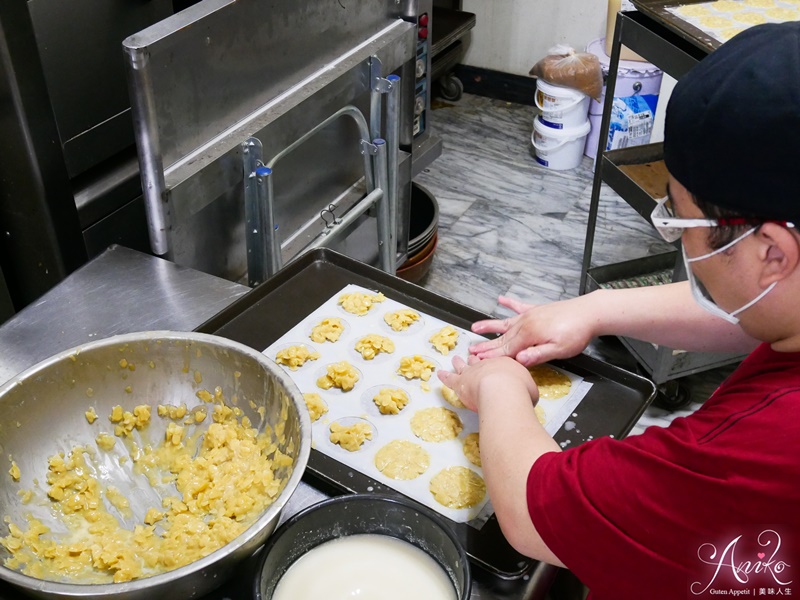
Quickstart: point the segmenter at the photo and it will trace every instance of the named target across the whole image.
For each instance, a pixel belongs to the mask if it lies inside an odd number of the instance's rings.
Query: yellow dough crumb
[[[420,319],[420,314],[410,309],[401,309],[394,312],[390,312],[384,315],[384,321],[395,331],[406,331],[410,326],[412,324]]]
[[[405,391],[400,389],[383,388],[372,398],[378,408],[381,414],[387,415],[391,414],[396,415],[409,403],[409,398]]]
[[[184,418],[188,411],[187,407],[184,403],[178,406],[170,405],[158,405],[157,409],[157,413],[159,417],[167,418],[175,420]],[[210,397],[210,393],[205,390],[201,390],[206,392]]]
[[[463,428],[461,421],[457,414],[448,409],[439,407],[434,407],[417,411],[412,417],[410,423],[412,432],[418,437],[425,441],[432,442],[440,442],[457,437]]]
[[[84,413],[86,419],[89,424],[93,424],[98,417],[98,416],[94,408],[95,407],[91,407]]]
[[[98,447],[104,450],[109,451],[114,448],[116,443],[116,439],[111,435],[107,433],[99,433],[95,440]]]
[[[400,365],[397,372],[408,380],[417,378],[427,382],[436,368],[435,364],[419,355],[414,355],[401,358]]]
[[[114,433],[118,437],[129,437],[134,428],[138,430],[143,428],[149,423],[151,415],[150,412],[150,406],[146,405],[139,405],[133,408],[133,412],[127,411],[122,411],[121,406],[116,406],[112,409],[111,422],[116,424]]]
[[[350,452],[355,452],[363,445],[365,441],[372,439],[372,430],[368,423],[361,422],[357,422],[350,425],[342,425],[338,423],[332,423],[330,426],[330,441],[335,444]]]
[[[322,399],[320,395],[316,393],[305,393],[303,396],[312,422],[319,420],[321,416],[328,412],[328,407]]]
[[[339,298],[338,302],[344,310],[352,314],[360,316],[366,315],[375,304],[382,302],[386,299],[383,293],[373,294],[358,292],[342,294]]]
[[[148,525],[152,525],[160,520],[164,517],[164,513],[161,512],[156,509],[151,507],[147,512],[144,518],[144,523]]]
[[[443,355],[448,355],[450,351],[454,349],[457,344],[459,335],[458,331],[452,325],[447,325],[432,336],[429,340],[435,349]]]
[[[473,506],[481,502],[486,494],[486,485],[482,478],[467,467],[456,466],[442,470],[430,480],[429,490],[439,503],[449,508],[459,509]]]
[[[16,462],[12,460],[9,472],[10,475],[14,481],[19,481],[21,477],[21,472]]]
[[[316,360],[321,356],[318,352],[309,350],[305,345],[296,345],[279,351],[276,356],[276,362],[289,367],[293,371],[302,366],[309,360]]]
[[[544,365],[536,365],[528,369],[538,387],[540,399],[551,400],[560,398],[569,394],[571,389],[571,381],[569,377],[560,371]]]
[[[417,444],[404,440],[393,440],[378,451],[375,456],[374,463],[377,469],[386,476],[395,480],[410,480],[414,479],[426,471],[430,464],[430,454]]]
[[[380,352],[393,353],[395,349],[394,343],[388,338],[375,334],[369,334],[356,341],[355,350],[360,353],[365,360],[373,360]]]
[[[482,466],[481,461],[479,443],[479,435],[476,431],[465,436],[463,446],[463,450],[464,454],[471,463],[479,467]]]
[[[541,406],[537,404],[534,408],[534,413],[540,423],[543,427],[546,423],[546,415],[544,410]]]
[[[317,380],[317,386],[325,390],[335,387],[340,389],[345,392],[351,390],[359,380],[360,376],[358,372],[351,364],[346,361],[341,361],[328,365],[326,368],[327,373]]]
[[[450,388],[446,386],[442,385],[441,389],[441,393],[443,397],[448,403],[457,408],[465,408],[465,406],[458,396],[455,391]]]
[[[324,343],[325,341],[336,342],[344,331],[344,326],[340,318],[324,318],[319,324],[312,328],[312,331],[310,335],[311,340],[318,343]]]

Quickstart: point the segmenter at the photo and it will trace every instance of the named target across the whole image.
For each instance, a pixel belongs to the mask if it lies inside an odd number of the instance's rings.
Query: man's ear
[[[763,265],[759,284],[765,288],[774,282],[783,280],[788,277],[800,267],[800,241],[794,229],[774,223],[764,223],[757,232],[757,239],[762,243],[761,258]]]

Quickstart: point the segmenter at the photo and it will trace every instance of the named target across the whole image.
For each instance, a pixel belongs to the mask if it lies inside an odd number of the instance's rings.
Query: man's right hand
[[[500,337],[473,345],[469,352],[481,359],[508,355],[527,367],[556,359],[569,358],[582,352],[594,336],[594,322],[587,296],[581,296],[567,300],[541,305],[526,304],[512,298],[499,296],[498,303],[512,310],[518,315],[505,319],[494,319],[475,322],[472,326],[472,331],[479,334],[500,333]]]

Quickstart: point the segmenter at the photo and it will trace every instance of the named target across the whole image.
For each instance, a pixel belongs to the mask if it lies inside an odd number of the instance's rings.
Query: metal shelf
[[[433,7],[433,25],[431,50],[433,58],[434,57],[453,43],[461,38],[476,25],[476,15],[469,12],[438,7]]]
[[[664,193],[654,197],[646,188],[644,183],[636,179],[624,171],[624,166],[655,163],[663,160],[663,144],[658,143],[641,146],[605,152],[602,156],[603,181],[618,194],[646,220],[650,222],[650,215],[656,203],[656,200],[666,194],[666,181],[664,181]]]
[[[591,260],[602,184],[606,183],[648,222],[657,198],[664,195],[634,178],[624,166],[654,163],[663,160],[663,144],[652,144],[610,151],[605,150],[608,138],[612,102],[606,101],[603,108],[581,276],[580,293],[584,294],[622,277],[635,277],[665,269],[672,269],[672,281],[685,280],[683,264],[677,253],[647,257],[606,266],[592,267]],[[713,49],[691,38],[690,32],[677,30],[675,25],[660,21],[657,0],[635,0],[634,4],[644,11],[618,12],[616,23],[605,96],[608,100],[614,97],[621,47],[625,46],[676,79],[680,78]],[[743,357],[739,355],[684,352],[627,338],[619,338],[639,363],[649,372],[654,382],[659,385],[669,380],[740,361]]]

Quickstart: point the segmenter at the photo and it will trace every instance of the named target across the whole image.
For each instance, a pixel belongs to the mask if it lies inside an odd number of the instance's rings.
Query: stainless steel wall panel
[[[0,3],[0,158],[0,264],[15,307],[19,310],[37,298],[86,261],[78,217],[61,151],[56,127],[34,37],[31,18],[25,0],[6,0]]]
[[[134,143],[129,99],[120,43],[128,36],[173,14],[171,0],[131,1],[127,0],[28,0],[28,7],[33,23],[35,36],[70,176],[74,176]]]
[[[398,21],[389,11],[387,0],[365,0],[342,3],[332,10],[330,1],[262,0],[205,0],[126,39],[123,44],[134,70],[147,69],[157,100],[154,117],[158,120],[160,143],[164,166],[169,166],[221,135],[234,124],[248,120],[265,105],[320,71],[337,70],[334,60],[353,53],[353,44],[370,38]]]
[[[397,17],[410,5],[381,0],[289,2],[285,0],[206,0],[124,40],[153,251],[182,264],[237,281],[247,273],[241,144],[252,136],[262,140],[264,164],[345,106],[353,105],[369,116],[371,82],[370,58],[379,58],[382,78],[396,71],[412,79],[416,44],[416,26]],[[286,262],[325,227],[319,215],[332,201],[344,211],[365,195],[363,157],[358,127],[342,118],[326,126],[276,165],[273,176],[276,221],[280,240],[287,243],[282,253]],[[413,96],[402,97],[401,141],[410,143]]]

